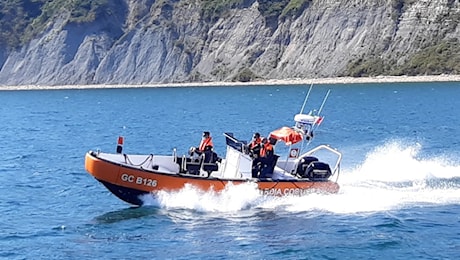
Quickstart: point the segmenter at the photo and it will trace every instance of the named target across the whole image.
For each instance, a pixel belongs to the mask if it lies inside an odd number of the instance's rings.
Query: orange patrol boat
[[[277,144],[287,147],[287,155],[283,159],[276,153],[269,158],[259,158],[251,153],[247,143],[236,138],[230,133],[224,133],[226,144],[226,154],[224,158],[219,157],[211,148],[199,155],[192,152],[186,155],[177,155],[175,148],[170,155],[157,155],[149,154],[143,155],[122,153],[123,137],[118,138],[117,153],[106,153],[99,151],[90,151],[85,154],[85,169],[111,192],[123,201],[136,205],[143,205],[142,196],[148,194],[154,195],[159,191],[176,191],[190,185],[202,190],[222,191],[229,184],[236,185],[244,183],[254,183],[263,195],[285,196],[294,195],[303,195],[314,192],[331,193],[337,193],[339,189],[338,180],[342,155],[339,151],[327,145],[321,145],[305,151],[313,137],[313,133],[324,119],[319,115],[329,92],[328,92],[318,113],[312,111],[307,114],[300,113],[294,116],[295,126],[291,127],[283,127],[269,133],[268,139],[275,148]]]

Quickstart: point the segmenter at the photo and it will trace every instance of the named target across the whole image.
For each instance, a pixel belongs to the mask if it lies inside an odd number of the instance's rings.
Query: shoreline
[[[352,84],[375,83],[412,83],[435,82],[460,82],[460,75],[434,75],[432,76],[390,76],[362,77],[358,78],[350,77],[323,78],[307,79],[295,79],[269,80],[249,82],[201,82],[179,83],[165,83],[143,84],[135,84],[131,85],[127,84],[105,84],[83,85],[57,85],[53,86],[33,85],[26,85],[14,86],[0,85],[0,91],[21,90],[50,90],[83,89],[103,89],[126,88],[151,88],[174,87],[196,87],[229,86],[251,86],[274,85],[308,85],[312,84],[316,85],[333,84]]]

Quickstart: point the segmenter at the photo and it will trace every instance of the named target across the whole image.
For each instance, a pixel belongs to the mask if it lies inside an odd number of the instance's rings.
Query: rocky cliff
[[[48,23],[42,32],[29,41],[14,49],[4,47],[0,48],[0,85],[134,84],[209,81],[248,81],[262,79],[279,79],[382,75],[460,73],[460,50],[459,46],[460,28],[460,4],[458,0],[295,0],[280,2],[280,11],[267,13],[268,1],[256,0],[235,1],[229,6],[206,13],[208,1],[196,0],[118,0],[117,6],[88,22],[75,22],[70,19],[70,13],[62,12]]]

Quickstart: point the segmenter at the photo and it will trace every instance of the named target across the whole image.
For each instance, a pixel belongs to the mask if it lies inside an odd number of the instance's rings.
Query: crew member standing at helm
[[[274,153],[273,145],[269,142],[267,138],[263,138],[262,142],[263,144],[260,153],[260,157],[263,159],[268,160],[272,160]]]
[[[260,154],[260,150],[262,146],[262,140],[259,133],[257,132],[255,133],[254,133],[252,141],[250,142],[248,146],[250,154],[253,158],[258,158]]]

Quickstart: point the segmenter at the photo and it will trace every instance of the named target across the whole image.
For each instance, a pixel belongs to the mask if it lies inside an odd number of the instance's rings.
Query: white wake
[[[260,195],[254,184],[230,186],[222,192],[203,192],[189,186],[177,192],[160,192],[156,198],[149,196],[143,198],[145,204],[157,206],[168,209],[189,209],[204,212],[237,212],[249,209],[273,209],[291,212],[316,211],[343,214],[374,212],[398,209],[406,207],[416,207],[441,204],[460,204],[460,162],[452,159],[447,155],[443,155],[433,158],[420,158],[421,145],[417,144],[408,146],[397,142],[392,141],[369,152],[363,162],[349,169],[342,169],[339,180],[341,188],[338,194],[327,195],[321,194],[310,194],[299,197],[273,197]]]

